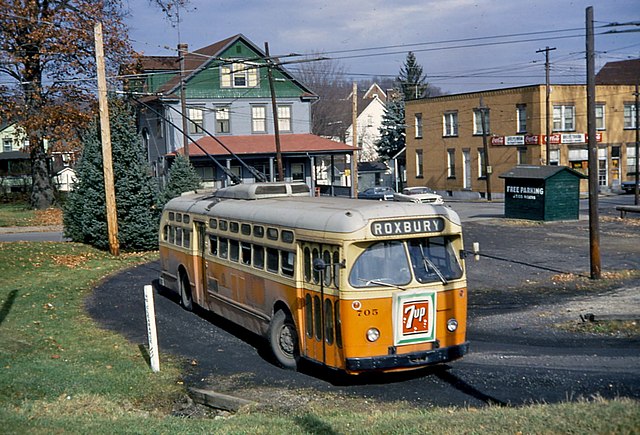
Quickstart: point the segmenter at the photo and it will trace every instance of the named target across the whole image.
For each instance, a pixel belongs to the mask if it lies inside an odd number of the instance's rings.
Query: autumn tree
[[[47,153],[53,151],[73,151],[80,147],[79,133],[91,118],[89,108],[94,97],[96,87],[95,80],[96,73],[93,29],[96,22],[102,22],[104,26],[106,62],[111,74],[115,73],[120,62],[127,62],[130,51],[123,16],[122,2],[118,0],[78,0],[74,1],[18,0],[0,0],[0,51],[3,60],[0,64],[0,78],[3,85],[0,89],[0,119],[16,123],[27,134],[32,162],[33,186],[31,196],[31,205],[36,208],[46,208],[54,202],[53,185],[49,167]],[[49,149],[45,149],[45,138],[49,144]]]

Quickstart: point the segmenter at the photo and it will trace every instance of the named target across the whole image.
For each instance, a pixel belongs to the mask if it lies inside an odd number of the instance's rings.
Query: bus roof
[[[460,225],[460,220],[457,214],[447,206],[418,203],[387,201],[377,201],[336,197],[297,197],[287,196],[255,200],[233,199],[223,199],[197,193],[183,195],[170,201],[165,209],[186,213],[202,214],[210,217],[302,229],[341,233],[350,233],[361,229],[374,220],[385,220],[428,217],[436,215],[441,216],[455,224]]]

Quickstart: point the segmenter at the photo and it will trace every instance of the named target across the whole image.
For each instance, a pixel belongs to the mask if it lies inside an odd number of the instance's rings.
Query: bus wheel
[[[179,288],[180,292],[180,302],[184,309],[188,311],[193,311],[193,303],[190,285],[187,274],[183,272],[180,272]]]
[[[297,366],[297,361],[299,356],[298,345],[298,339],[295,325],[290,317],[284,311],[280,310],[276,312],[271,321],[268,333],[269,342],[273,354],[278,362],[284,369],[295,370]]]

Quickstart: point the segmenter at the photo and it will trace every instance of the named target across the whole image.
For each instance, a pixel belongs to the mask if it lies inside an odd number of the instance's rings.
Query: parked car
[[[634,180],[629,180],[631,181],[625,181],[621,183],[621,187],[624,192],[629,193],[634,193],[635,189],[635,184]]]
[[[393,188],[380,186],[369,188],[358,194],[358,198],[364,199],[377,200],[393,200],[395,192]]]
[[[436,205],[443,204],[444,201],[441,195],[437,194],[431,189],[427,187],[408,187],[403,189],[402,194],[394,194],[394,200],[399,201],[407,201],[414,202],[427,203]]]

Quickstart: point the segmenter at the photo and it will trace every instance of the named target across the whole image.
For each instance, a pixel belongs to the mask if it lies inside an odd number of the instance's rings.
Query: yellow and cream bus
[[[461,223],[456,213],[444,206],[407,202],[373,201],[333,197],[311,197],[304,183],[257,183],[236,185],[208,193],[190,193],[171,200],[162,213],[159,238],[161,266],[160,284],[178,293],[183,306],[190,310],[196,304],[266,338],[278,363],[285,368],[295,369],[300,357],[352,374],[370,371],[390,371],[412,369],[457,359],[468,351],[466,336],[467,294]]]

